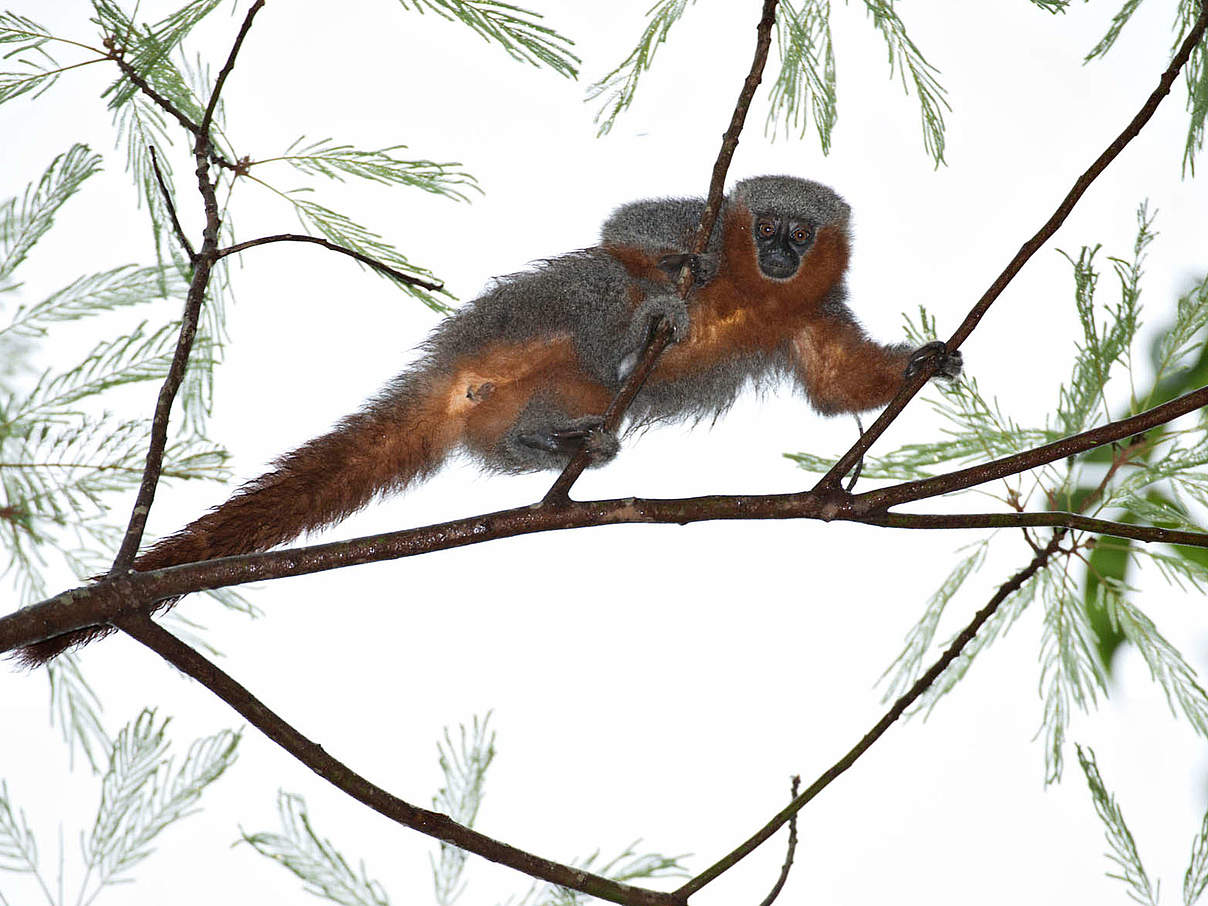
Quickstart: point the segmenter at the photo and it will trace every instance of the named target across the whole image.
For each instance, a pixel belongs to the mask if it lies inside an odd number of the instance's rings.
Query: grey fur
[[[672,249],[684,251],[689,248],[703,214],[706,200],[699,198],[666,198],[636,201],[622,206],[615,210],[602,226],[601,241],[606,244],[631,245],[652,253]]]
[[[604,248],[591,248],[541,262],[532,270],[500,278],[484,293],[437,327],[425,345],[426,355],[410,374],[404,375],[372,407],[409,399],[417,377],[442,374],[457,360],[497,342],[523,342],[569,334],[585,373],[615,392],[635,365],[654,313],[670,316],[680,340],[688,331],[687,308],[662,285],[634,279]],[[628,430],[658,422],[717,418],[748,388],[764,388],[792,371],[786,348],[768,354],[746,353],[718,362],[706,370],[679,379],[650,380],[629,409]],[[688,252],[706,203],[702,198],[671,198],[638,201],[618,207],[602,227],[601,244],[633,246],[655,255]],[[536,397],[493,449],[468,449],[488,469],[510,472],[560,468],[568,458],[553,437],[584,427],[545,395]],[[785,176],[768,176],[739,181],[723,204],[722,217],[727,207],[737,201],[760,213],[781,213],[847,229],[850,208],[835,192],[817,183]],[[616,437],[591,431],[586,438],[596,465],[606,461],[617,451]],[[704,257],[708,277],[722,256],[721,219]],[[840,284],[824,305],[836,318],[854,319],[844,303],[845,291]],[[631,292],[635,283],[645,298],[634,313]]]
[[[850,220],[850,206],[833,190],[822,184],[789,176],[761,176],[740,181],[732,189],[729,199],[743,203],[754,213],[772,213],[807,218],[819,225],[836,226],[846,230]]]

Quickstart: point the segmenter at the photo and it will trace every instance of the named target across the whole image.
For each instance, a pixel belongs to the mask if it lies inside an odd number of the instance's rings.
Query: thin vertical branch
[[[745,80],[712,171],[709,193],[691,250],[695,255],[705,251],[720,211],[726,178],[749,108],[762,77],[769,51],[778,0],[764,0],[757,32],[756,48],[750,71]],[[604,415],[604,430],[616,431],[621,420],[671,339],[671,326],[661,319],[653,331],[638,363],[609,405]],[[565,504],[569,499],[569,491],[590,462],[588,453],[584,445],[575,454],[544,497],[542,504],[553,505]],[[692,282],[690,268],[681,268],[677,291],[681,299],[685,299]]]
[[[190,243],[180,223],[172,196],[160,168],[156,150],[154,144],[148,144],[148,149],[154,174],[167,208],[175,234],[187,255],[191,263],[195,263],[197,256]]]
[[[797,817],[796,813],[789,819],[789,833],[786,857],[777,880],[768,894],[759,906],[772,906],[782,891],[787,880],[795,859],[795,852],[798,840],[797,829]],[[800,780],[800,776],[793,776],[791,783],[790,798],[795,799],[798,795]]]
[[[222,86],[233,67],[236,56],[255,14],[264,5],[264,0],[256,0],[246,17],[212,93],[202,124],[196,125],[178,115],[184,127],[194,135],[193,153],[196,164],[196,175],[205,213],[202,245],[194,259],[194,271],[187,295],[178,341],[168,373],[158,395],[142,478],[126,531],[109,575],[117,575],[130,569],[141,543],[162,470],[172,406],[186,373],[209,280],[218,255],[218,240],[221,223],[215,183],[209,172],[209,158],[212,145],[209,128]],[[158,104],[175,115],[179,114],[168,101],[157,94],[122,61],[118,60],[124,72]]]
[[[265,0],[256,0],[246,15],[241,28],[237,36],[226,61],[217,78],[200,126],[201,133],[207,135],[214,116],[225,81],[233,69],[237,55],[257,13],[264,6]]]

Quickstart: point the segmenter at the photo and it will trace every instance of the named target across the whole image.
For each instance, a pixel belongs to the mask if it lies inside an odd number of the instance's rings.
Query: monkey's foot
[[[620,447],[617,436],[603,427],[604,420],[602,416],[590,415],[568,421],[538,432],[528,432],[517,435],[520,442],[535,449],[563,456],[573,456],[581,446],[585,447],[593,465],[601,464],[614,458]]]
[[[673,278],[677,278],[680,271],[685,265],[689,267],[693,277],[694,285],[702,286],[710,282],[716,275],[718,271],[718,256],[712,253],[696,254],[685,253],[662,256],[658,263],[658,267],[667,273]]]
[[[963,367],[963,356],[959,350],[948,352],[945,342],[936,340],[928,343],[915,350],[911,355],[905,370],[905,377],[909,378],[915,375],[931,360],[935,360],[935,373],[931,376],[953,381],[960,377]]]

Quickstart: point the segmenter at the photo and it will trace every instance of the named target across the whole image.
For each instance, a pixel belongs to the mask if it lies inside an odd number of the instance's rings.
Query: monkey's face
[[[816,225],[809,220],[792,218],[770,213],[755,213],[753,217],[753,235],[760,271],[765,277],[776,280],[789,280],[797,274],[804,256],[812,245],[816,234]]]

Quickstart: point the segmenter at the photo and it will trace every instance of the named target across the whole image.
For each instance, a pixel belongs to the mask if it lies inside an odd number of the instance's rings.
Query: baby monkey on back
[[[601,245],[546,261],[533,270],[505,277],[436,328],[424,346],[424,355],[360,411],[343,419],[334,429],[278,459],[270,471],[240,488],[228,501],[151,547],[134,562],[134,570],[146,570],[272,548],[305,532],[337,522],[376,498],[428,475],[454,450],[466,451],[490,470],[517,472],[562,468],[582,444],[597,465],[615,456],[619,439],[602,428],[602,414],[640,356],[654,320],[665,317],[674,337],[628,412],[629,425],[717,416],[731,405],[744,387],[786,377],[800,384],[813,407],[824,414],[855,413],[886,405],[908,374],[928,358],[937,359],[937,375],[955,379],[962,359],[936,342],[917,349],[904,345],[882,345],[868,338],[846,303],[844,278],[849,256],[849,207],[834,191],[817,183],[781,175],[741,180],[728,195],[705,254],[687,254],[705,205],[701,198],[636,201],[617,210],[603,226]],[[32,665],[111,631],[97,625],[38,643],[19,652]],[[674,292],[675,277],[688,264],[696,280],[685,305]]]

